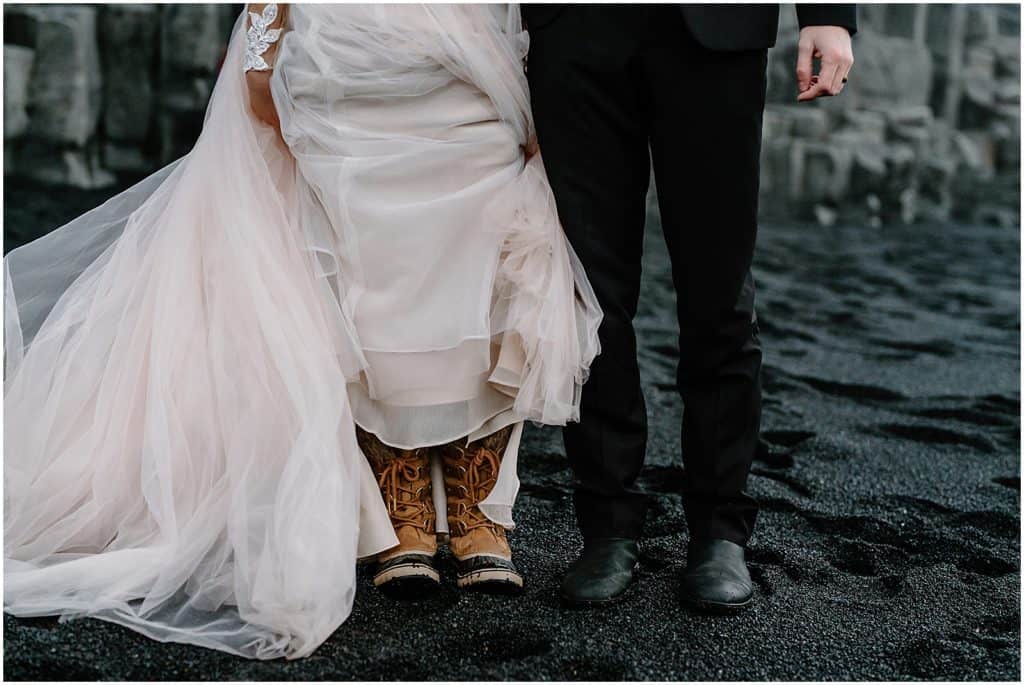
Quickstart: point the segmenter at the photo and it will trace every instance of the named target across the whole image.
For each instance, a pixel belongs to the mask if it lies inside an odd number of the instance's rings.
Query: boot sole
[[[727,603],[683,597],[681,600],[684,606],[698,613],[716,615],[727,615],[739,613],[749,607],[753,602],[753,597],[739,603]]]
[[[506,569],[483,569],[457,575],[457,586],[461,589],[470,590],[493,594],[519,594],[523,589],[523,579],[520,574]]]
[[[373,579],[373,584],[386,594],[400,598],[413,597],[440,587],[440,576],[437,570],[431,566],[419,563],[410,563],[392,567],[376,574]]]

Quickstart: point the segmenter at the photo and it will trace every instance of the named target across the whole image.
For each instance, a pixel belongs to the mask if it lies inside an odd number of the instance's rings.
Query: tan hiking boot
[[[511,551],[504,528],[487,518],[478,506],[492,490],[496,482],[501,460],[512,429],[508,427],[465,446],[458,441],[441,446],[447,502],[447,512],[449,528],[449,545],[458,567],[457,584],[461,588],[507,593],[521,591],[523,580],[511,559]]]
[[[403,450],[387,446],[375,436],[357,427],[357,439],[374,472],[398,540],[398,545],[378,555],[374,584],[384,590],[401,594],[412,594],[440,583],[440,577],[434,563],[437,546],[435,529],[436,513],[432,499],[430,469],[430,456],[427,449]]]

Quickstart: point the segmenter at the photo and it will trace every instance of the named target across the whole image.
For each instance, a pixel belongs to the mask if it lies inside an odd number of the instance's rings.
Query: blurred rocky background
[[[1019,226],[1020,140],[1020,5],[954,4],[860,4],[858,33],[854,39],[855,63],[842,96],[797,104],[795,72],[798,32],[794,7],[784,5],[777,47],[770,52],[768,101],[763,128],[762,215],[811,219],[826,225],[838,221],[880,224],[955,221]]]
[[[143,176],[187,152],[197,138],[232,26],[242,5],[196,4],[4,5],[4,176],[87,189],[119,185],[127,178]]]
[[[863,5],[859,8],[861,29],[855,39],[856,62],[843,96],[807,104],[795,102],[796,16],[791,4],[783,7],[778,47],[770,52],[768,104],[764,123],[762,213],[765,217],[803,219],[828,224],[841,220],[871,225],[951,221],[1019,226],[1020,113],[1020,7],[1015,5]],[[187,151],[197,137],[211,90],[239,4],[112,4],[104,5],[4,5],[4,171],[6,178],[93,189],[119,185],[152,171]]]

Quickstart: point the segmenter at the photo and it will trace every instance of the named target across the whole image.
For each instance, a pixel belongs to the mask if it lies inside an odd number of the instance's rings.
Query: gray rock
[[[28,92],[34,55],[34,49],[22,46],[4,44],[3,49],[3,74],[4,120],[3,127],[4,141],[23,135],[27,129],[29,121],[26,109],[29,96]]]
[[[785,3],[780,6],[779,19],[779,38],[787,41],[796,40],[799,30],[799,25],[794,3]]]
[[[915,151],[912,146],[905,144],[893,143],[885,146],[885,157],[890,185],[906,184],[910,179],[916,158]]]
[[[1017,78],[1000,78],[996,83],[994,94],[995,102],[1000,105],[1019,105],[1020,102],[1021,88],[1019,77]]]
[[[798,28],[793,5],[782,6],[777,47],[769,52],[767,108],[764,115],[760,191],[761,211],[823,222],[854,220],[868,222],[981,218],[1001,222],[1019,213],[1020,103],[1019,6],[864,5],[859,8],[860,32],[853,42],[857,61],[843,95],[797,105],[795,71]],[[5,9],[5,171],[51,182],[93,187],[107,183],[110,171],[144,173],[189,151],[198,135],[237,5],[108,5],[99,6],[8,5]]]
[[[767,215],[784,215],[794,210],[804,215],[810,214],[816,201],[824,198],[833,199],[835,194],[829,189],[833,171],[828,171],[828,179],[806,180],[805,174],[820,174],[822,166],[829,166],[816,159],[817,154],[825,154],[828,146],[821,142],[826,138],[829,128],[828,115],[822,108],[810,105],[788,105],[771,104],[766,107],[762,133],[760,200],[761,211]],[[818,141],[822,146],[808,150],[808,141]]]
[[[780,28],[778,35],[776,46],[768,51],[767,84],[766,101],[770,103],[785,104],[795,104],[798,92],[795,73],[796,63],[798,34],[794,31],[784,31]]]
[[[919,219],[930,222],[942,222],[947,221],[951,218],[952,210],[952,203],[951,184],[957,167],[955,160],[945,156],[937,156],[928,154],[920,163],[917,181]]]
[[[996,165],[996,146],[992,136],[988,130],[955,131],[952,136],[952,157],[965,172],[977,176],[990,177],[994,174]]]
[[[890,137],[896,140],[915,143],[930,137],[930,132],[934,119],[931,108],[926,105],[915,105],[890,108],[885,111],[887,125]]]
[[[867,33],[858,37],[856,44],[856,63],[851,73],[850,81],[842,94],[842,107],[865,107],[880,109],[906,105],[919,106],[928,105],[931,93],[932,57],[927,48],[906,38],[890,37]]]
[[[139,174],[152,170],[156,165],[155,160],[145,155],[142,148],[139,144],[130,142],[126,143],[115,141],[107,141],[103,143],[102,160],[104,168],[113,172]]]
[[[163,5],[161,24],[161,56],[159,109],[157,121],[161,161],[167,162],[184,154],[194,144],[213,87],[216,72],[226,48],[228,35],[224,28],[224,7],[220,5],[182,5]]]
[[[990,128],[996,148],[996,167],[998,171],[1008,174],[1019,174],[1021,159],[1020,153],[1021,141],[1020,105],[1003,105],[998,108],[997,112],[999,117]]]
[[[808,140],[822,140],[827,136],[829,129],[828,113],[819,107],[808,104],[793,104],[783,105],[773,104],[765,107],[765,127],[762,132],[765,137],[780,136],[793,136]]]
[[[949,38],[952,26],[952,4],[935,4],[928,7],[927,24],[925,39],[926,45],[933,56],[937,58],[937,62],[940,68],[948,54],[950,46]]]
[[[159,112],[157,119],[157,129],[160,145],[160,163],[167,163],[182,156],[191,150],[202,129],[204,117],[204,112],[176,112],[170,109],[164,109]]]
[[[998,19],[996,6],[978,4],[970,7],[968,12],[967,31],[966,39],[970,43],[978,43],[990,41],[998,35]]]
[[[968,48],[965,54],[965,68],[971,70],[974,76],[978,78],[992,79],[995,78],[995,71],[997,59],[994,46],[989,43],[972,46]]]
[[[901,223],[909,225],[913,223],[919,217],[919,202],[918,191],[915,186],[907,186],[898,193],[897,213],[892,217],[898,219]]]
[[[996,75],[1000,77],[1014,78],[1019,80],[1021,72],[1021,62],[1019,52],[1019,35],[1013,36],[999,36],[990,41],[996,60]]]
[[[1020,225],[1020,217],[1019,212],[1010,207],[997,205],[986,204],[982,204],[975,208],[971,219],[972,223],[1000,226],[1007,229],[1019,229]]]
[[[891,4],[877,6],[884,10],[884,31],[887,35],[908,38],[913,38],[916,18],[921,8],[918,4]]]
[[[100,31],[105,80],[103,121],[106,137],[120,141],[144,141],[150,129],[154,102],[153,82],[160,15],[156,5],[117,4],[103,6],[100,15]]]
[[[818,204],[813,207],[812,212],[815,219],[818,224],[826,227],[834,225],[839,215],[838,211],[834,208],[822,204]]]
[[[800,140],[795,140],[792,146],[789,173],[789,200],[797,205],[809,206],[824,201],[838,202],[842,200],[849,186],[852,163],[852,152],[848,149],[825,143]]]
[[[889,21],[889,12],[892,6],[883,4],[863,3],[857,8],[858,16],[858,23],[859,31],[878,32],[886,32]]]
[[[161,33],[161,47],[164,60],[164,66],[171,70],[186,72],[213,73],[225,49],[227,36],[222,31],[222,11],[219,6],[207,4],[173,4],[163,6],[160,23]]]
[[[890,142],[882,148],[886,167],[886,176],[879,193],[882,207],[882,216],[887,221],[897,221],[901,223],[912,223],[917,215],[917,189],[918,155],[913,145],[902,143]]]
[[[94,136],[99,119],[102,101],[102,76],[96,36],[96,11],[94,7],[83,5],[36,5],[25,8],[37,19],[36,51],[28,102],[30,120],[29,131],[35,137],[61,145],[70,144],[82,146]]]
[[[964,96],[960,103],[959,123],[962,128],[984,128],[999,120],[1014,119],[1013,110],[1019,108],[1020,96],[1020,84],[1011,79],[982,78],[979,74],[972,74],[968,71],[964,86]]]
[[[835,134],[831,140],[833,144],[841,146],[850,151],[851,159],[850,183],[847,194],[855,198],[862,198],[884,191],[888,173],[886,161],[886,144],[878,140],[870,133],[848,129]]]
[[[997,21],[999,37],[1012,37],[1015,41],[1020,41],[1021,25],[1021,7],[1017,4],[1003,4],[998,6],[997,11]]]
[[[989,111],[995,105],[995,96],[996,84],[993,73],[995,69],[988,69],[983,66],[969,66],[964,69],[964,97],[981,111]]]
[[[869,141],[873,143],[881,143],[885,141],[888,126],[885,113],[871,110],[860,110],[849,108],[842,112],[840,131],[851,131],[863,137],[862,140]]]
[[[762,144],[760,166],[759,205],[761,212],[767,215],[783,216],[787,213],[789,198],[789,175],[790,161],[793,139],[787,136],[777,136],[765,139]]]
[[[86,189],[92,189],[112,186],[116,179],[112,174],[103,169],[95,145],[59,147],[53,145],[51,141],[29,137],[18,140],[13,157],[13,165],[20,176],[50,185],[66,185]]]

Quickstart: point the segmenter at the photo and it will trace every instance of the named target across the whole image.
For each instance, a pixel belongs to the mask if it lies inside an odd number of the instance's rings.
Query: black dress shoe
[[[570,566],[563,580],[561,591],[562,600],[572,606],[597,606],[609,603],[620,597],[632,581],[639,554],[637,541],[627,538],[593,538],[585,541],[580,557]]]
[[[713,613],[732,613],[750,605],[753,598],[753,585],[744,558],[744,547],[724,539],[711,539],[699,541],[691,541],[688,556],[688,564],[682,578],[681,599],[686,606],[699,611]]]

